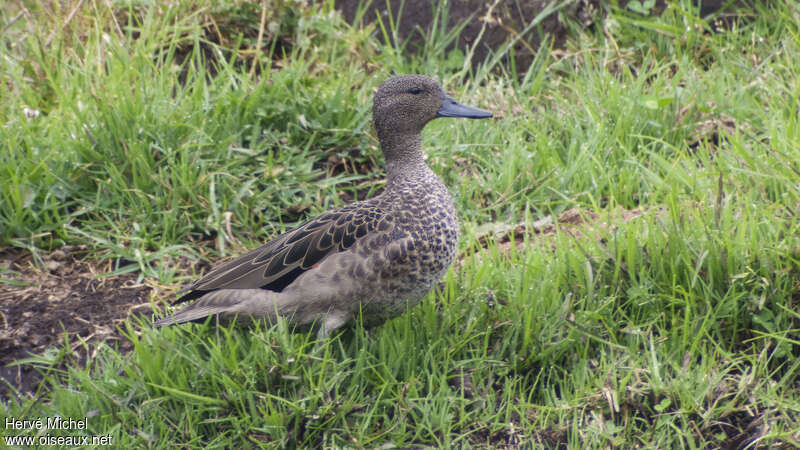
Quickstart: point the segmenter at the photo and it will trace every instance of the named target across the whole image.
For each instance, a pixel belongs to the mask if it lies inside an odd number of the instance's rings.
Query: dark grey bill
[[[492,117],[492,113],[487,111],[461,104],[449,97],[445,96],[442,104],[437,113],[437,117],[457,117],[477,119],[488,118]]]

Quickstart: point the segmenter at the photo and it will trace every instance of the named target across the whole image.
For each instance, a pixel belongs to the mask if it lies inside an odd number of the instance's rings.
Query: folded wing
[[[315,266],[331,254],[349,249],[366,235],[389,231],[393,228],[386,213],[374,205],[355,203],[342,208],[324,213],[301,226],[285,233],[256,249],[217,267],[183,291],[184,293],[176,303],[192,300],[219,289],[248,289],[259,288],[280,292],[300,275]]]

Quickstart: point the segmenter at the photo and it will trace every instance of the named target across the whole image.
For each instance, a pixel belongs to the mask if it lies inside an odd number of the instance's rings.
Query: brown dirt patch
[[[149,297],[154,288],[137,281],[137,275],[103,276],[111,271],[111,267],[81,260],[87,249],[80,247],[66,247],[43,257],[39,264],[35,264],[31,254],[25,251],[9,250],[0,252],[0,316],[0,378],[0,395],[7,398],[17,393],[26,394],[36,391],[42,376],[37,369],[29,365],[8,366],[16,360],[44,353],[48,348],[61,349],[67,337],[72,349],[59,364],[60,368],[67,362],[83,364],[100,343],[107,343],[124,351],[130,347],[129,341],[121,336],[118,330],[119,325],[132,313],[149,315],[151,311]]]

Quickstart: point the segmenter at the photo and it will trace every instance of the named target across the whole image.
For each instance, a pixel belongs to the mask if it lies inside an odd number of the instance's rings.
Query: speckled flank
[[[454,258],[459,237],[459,226],[451,196],[442,182],[424,162],[421,146],[421,131],[428,122],[437,117],[445,101],[450,101],[436,82],[428,77],[414,75],[390,78],[380,86],[375,96],[373,117],[386,161],[388,181],[385,191],[374,198],[327,212],[240,257],[218,267],[190,287],[180,300],[199,300],[173,316],[156,323],[162,325],[198,320],[212,314],[224,320],[235,317],[273,320],[276,315],[285,316],[296,325],[321,324],[321,335],[355,319],[361,310],[365,325],[373,326],[397,315],[419,302],[442,277]],[[465,117],[489,117],[488,113],[474,110],[482,114]]]

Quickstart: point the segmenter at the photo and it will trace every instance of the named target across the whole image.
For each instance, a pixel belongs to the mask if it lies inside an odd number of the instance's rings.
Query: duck
[[[158,327],[209,320],[214,315],[218,324],[234,322],[241,324],[261,319],[273,324],[281,316],[292,326],[315,328],[320,339],[343,326],[360,320],[364,327],[373,327],[402,314],[420,302],[444,276],[456,255],[460,229],[452,196],[442,181],[426,163],[422,146],[422,130],[431,121],[438,118],[486,119],[493,117],[491,112],[462,104],[449,97],[434,79],[423,75],[404,75],[388,78],[378,87],[373,100],[373,122],[385,161],[387,179],[384,190],[374,197],[327,211],[255,249],[216,267],[180,292],[176,303],[195,301],[178,312],[155,322]]]

